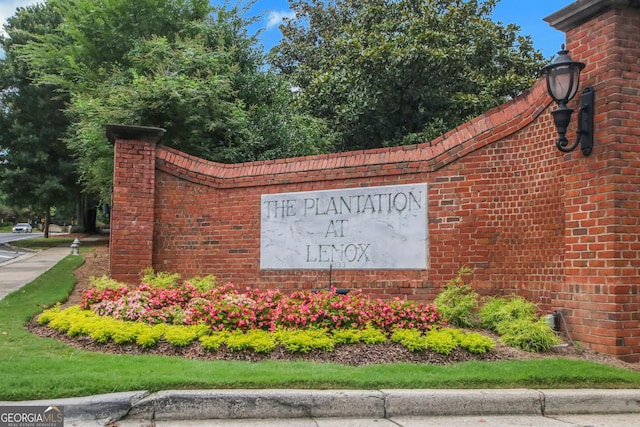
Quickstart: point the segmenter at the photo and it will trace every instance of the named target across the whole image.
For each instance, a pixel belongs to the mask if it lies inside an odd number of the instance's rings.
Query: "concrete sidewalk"
[[[92,426],[109,425],[122,427],[145,426],[340,426],[403,426],[407,427],[428,426],[601,426],[616,427],[640,425],[640,390],[610,390],[588,389],[566,390],[496,389],[466,390],[207,390],[115,393],[81,398],[21,402],[0,402],[0,406],[13,405],[63,406],[66,426]]]
[[[10,260],[0,263],[0,300],[10,293],[15,291],[32,281],[47,271],[68,255],[72,254],[72,249],[65,245],[38,251],[19,249],[24,252],[19,256]],[[91,235],[80,239],[81,244],[90,244],[110,239],[108,235]]]
[[[0,264],[0,299],[24,286],[38,277],[50,269],[65,257],[71,253],[71,249],[67,247],[56,247],[34,252],[25,252],[21,255],[13,259]]]

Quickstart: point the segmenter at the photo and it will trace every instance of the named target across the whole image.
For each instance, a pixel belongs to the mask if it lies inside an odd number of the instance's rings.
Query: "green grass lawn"
[[[39,237],[41,238],[34,238],[14,241],[10,245],[17,247],[31,249],[45,249],[53,247],[70,247],[70,246],[74,239],[65,237],[47,238]]]
[[[59,301],[63,301],[71,292],[74,283],[73,270],[84,262],[81,256],[68,256],[46,273],[23,288],[0,300],[0,400],[19,400],[46,399],[135,390],[245,388],[381,389],[388,388],[640,388],[640,372],[617,368],[602,364],[560,358],[518,361],[484,362],[468,362],[444,366],[405,364],[378,365],[355,367],[307,362],[239,362],[187,360],[173,357],[112,355],[82,351],[52,339],[43,338],[30,334],[24,327],[25,323],[36,314]]]

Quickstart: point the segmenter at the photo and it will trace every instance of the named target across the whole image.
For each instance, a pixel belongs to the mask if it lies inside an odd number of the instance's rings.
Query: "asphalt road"
[[[18,249],[9,247],[6,245],[12,242],[39,237],[43,237],[43,233],[0,233],[0,263],[6,262],[19,256],[24,252]]]
[[[19,240],[29,239],[34,238],[40,237],[44,237],[44,234],[42,232],[24,233],[16,233],[6,232],[4,233],[0,233],[0,244],[4,244]]]

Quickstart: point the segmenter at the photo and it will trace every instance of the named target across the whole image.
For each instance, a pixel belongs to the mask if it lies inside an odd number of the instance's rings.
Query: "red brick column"
[[[136,283],[139,278],[138,273],[144,269],[152,266],[153,250],[156,143],[165,133],[164,129],[144,127],[113,125],[107,125],[107,137],[114,146],[114,167],[110,246],[110,274],[113,279],[131,284]]]
[[[617,355],[629,361],[640,361],[640,85],[640,7],[638,3],[607,0],[591,0],[572,5],[547,18],[554,27],[565,32],[571,57],[586,64],[581,77],[581,90],[590,85],[595,91],[595,143],[592,155],[586,158],[577,150],[566,157],[565,200],[565,283],[559,287],[557,303],[566,315],[573,339],[584,343],[595,350]],[[576,121],[575,116],[571,125],[575,131]],[[577,112],[577,100],[572,106]]]

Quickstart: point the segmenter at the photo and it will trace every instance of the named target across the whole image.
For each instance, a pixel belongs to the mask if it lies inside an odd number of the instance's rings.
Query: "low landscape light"
[[[570,145],[566,137],[567,128],[570,122],[573,110],[567,107],[567,103],[575,96],[579,88],[580,72],[585,67],[584,63],[572,60],[563,44],[555,61],[541,70],[541,74],[546,76],[547,91],[558,106],[552,113],[559,137],[556,142],[557,148],[563,152],[570,152],[576,149],[579,144],[583,153],[586,157],[592,153],[593,145],[594,90],[589,86],[583,90],[578,115],[578,127],[576,141]]]

